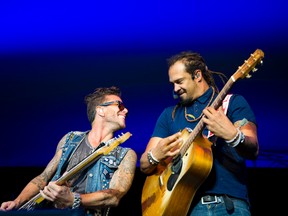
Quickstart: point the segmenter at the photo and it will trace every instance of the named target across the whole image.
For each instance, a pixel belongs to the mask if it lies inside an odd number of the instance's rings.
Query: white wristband
[[[147,154],[148,162],[152,165],[158,165],[159,164],[159,160],[156,159],[153,155],[150,149]]]
[[[226,140],[224,141],[228,144],[234,143],[236,141],[240,134],[240,129],[239,128],[235,128],[237,129],[237,133],[236,133],[235,137],[230,140]]]
[[[232,139],[227,141],[225,141],[229,146],[234,148],[235,147],[241,143],[243,143],[245,139],[245,136],[243,132],[239,130],[241,129],[237,128],[237,132],[236,136]]]

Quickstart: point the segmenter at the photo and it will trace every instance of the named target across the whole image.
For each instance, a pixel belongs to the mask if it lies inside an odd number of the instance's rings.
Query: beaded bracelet
[[[72,209],[76,209],[80,207],[81,202],[81,198],[79,193],[73,193],[74,195],[74,199],[72,207]]]
[[[159,160],[156,159],[153,155],[150,149],[147,154],[148,160],[148,162],[152,165],[158,165],[159,164]]]

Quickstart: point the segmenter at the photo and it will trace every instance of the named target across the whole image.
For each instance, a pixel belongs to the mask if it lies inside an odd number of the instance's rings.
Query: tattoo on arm
[[[136,153],[133,151],[128,151],[126,155],[122,161],[120,166],[122,167],[115,172],[117,178],[110,182],[110,188],[119,188],[120,191],[124,191],[127,192],[127,191],[130,187],[132,183],[132,181],[134,177],[136,167],[137,157]]]
[[[123,162],[123,169],[126,174],[130,174],[134,175],[136,166],[135,167],[137,160],[136,162],[137,158],[134,152],[131,151],[130,150],[124,158],[122,162]]]
[[[40,176],[38,176],[31,180],[31,183],[35,185],[36,185],[39,190],[43,189],[43,188],[45,184],[45,181],[44,183],[42,176],[41,178],[42,173]]]

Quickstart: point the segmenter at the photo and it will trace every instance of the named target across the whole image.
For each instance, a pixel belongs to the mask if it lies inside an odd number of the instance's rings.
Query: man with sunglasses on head
[[[140,160],[140,170],[148,175],[142,192],[142,211],[144,216],[149,216],[149,210],[154,210],[154,216],[171,215],[188,216],[208,215],[215,216],[231,215],[235,216],[242,215],[249,216],[250,212],[246,174],[246,166],[245,159],[256,159],[259,151],[256,120],[253,112],[244,97],[238,94],[228,94],[219,109],[211,105],[219,93],[218,89],[214,81],[213,74],[217,74],[222,78],[226,78],[224,74],[208,70],[204,60],[200,54],[189,51],[177,54],[168,59],[168,70],[169,80],[174,86],[174,98],[179,98],[179,102],[174,106],[168,107],[162,112],[158,119],[151,138]],[[166,210],[166,215],[160,212]]]
[[[1,206],[0,210],[5,211],[21,208],[27,202],[36,195],[39,194],[44,198],[47,204],[43,209],[48,207],[59,209],[65,209],[73,211],[81,212],[81,215],[108,215],[110,208],[118,206],[120,200],[128,191],[131,187],[135,172],[137,159],[135,151],[130,148],[118,146],[113,149],[106,154],[100,155],[99,159],[83,169],[62,185],[57,184],[57,180],[66,173],[94,152],[118,139],[114,135],[115,132],[126,127],[125,119],[128,112],[121,99],[121,93],[119,88],[113,86],[106,88],[98,88],[92,93],[85,97],[88,119],[91,124],[91,129],[85,132],[77,131],[73,131],[66,134],[59,142],[54,156],[42,173],[30,181],[14,201],[3,202]]]

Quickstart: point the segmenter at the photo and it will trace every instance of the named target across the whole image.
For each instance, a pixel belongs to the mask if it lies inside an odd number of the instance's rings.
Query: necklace
[[[203,115],[203,111],[201,114],[198,118],[195,118],[195,116],[191,114],[187,114],[187,108],[185,105],[184,111],[185,119],[189,122],[193,122],[198,121]],[[206,107],[210,106],[211,103],[214,97],[215,93],[215,91],[213,87],[212,88],[212,95],[209,101],[209,102],[205,108],[208,108]],[[192,120],[188,118],[193,118]]]

